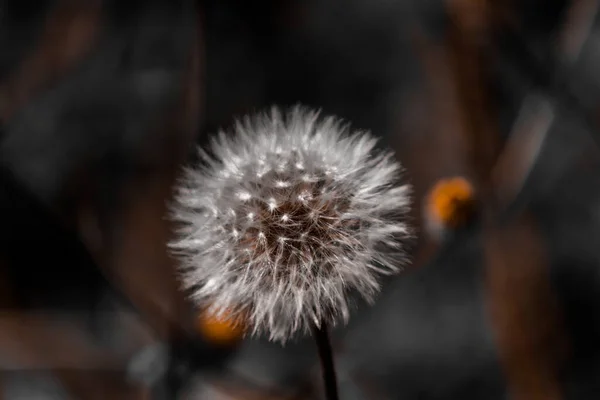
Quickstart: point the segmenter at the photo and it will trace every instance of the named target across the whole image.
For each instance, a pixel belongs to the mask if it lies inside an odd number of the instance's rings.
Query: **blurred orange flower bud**
[[[198,332],[209,342],[218,345],[230,345],[236,343],[243,337],[245,330],[245,325],[241,317],[233,317],[229,314],[225,312],[220,315],[212,313],[205,309],[198,315],[197,326]]]
[[[437,182],[431,190],[427,200],[427,205],[426,210],[428,219],[436,225],[451,229],[458,228],[466,224],[473,213],[475,209],[475,195],[473,187],[464,177],[455,177],[448,179],[444,179]]]

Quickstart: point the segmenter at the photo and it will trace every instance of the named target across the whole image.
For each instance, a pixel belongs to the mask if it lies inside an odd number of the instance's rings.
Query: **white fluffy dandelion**
[[[285,117],[274,107],[271,113],[238,121],[231,135],[221,132],[213,141],[210,155],[200,149],[202,164],[187,169],[178,189],[172,217],[180,223],[179,237],[171,245],[180,258],[183,282],[196,302],[210,304],[212,311],[218,314],[223,311],[244,316],[254,334],[267,333],[272,340],[284,342],[296,331],[308,331],[312,324],[346,322],[349,316],[348,293],[357,292],[371,302],[379,289],[379,277],[399,271],[406,261],[403,243],[409,232],[405,219],[409,206],[410,186],[401,182],[402,169],[390,152],[375,151],[376,139],[366,132],[352,132],[336,118],[319,118],[318,112],[296,107]]]

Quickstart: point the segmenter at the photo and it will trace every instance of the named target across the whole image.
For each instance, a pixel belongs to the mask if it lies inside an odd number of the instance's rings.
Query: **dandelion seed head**
[[[284,117],[275,107],[271,113],[246,118],[228,135],[222,132],[213,139],[210,155],[201,151],[202,163],[185,170],[171,214],[180,225],[179,236],[170,245],[181,261],[181,273],[185,287],[193,290],[192,299],[210,304],[215,310],[224,309],[246,317],[252,334],[266,334],[273,340],[285,342],[297,331],[307,332],[315,320],[334,324],[347,321],[349,313],[348,294],[354,290],[371,302],[379,289],[381,276],[398,272],[407,263],[403,241],[411,234],[405,220],[409,205],[410,186],[402,181],[402,169],[391,153],[375,150],[376,139],[366,132],[352,132],[336,118],[320,118],[319,113],[297,106]]]

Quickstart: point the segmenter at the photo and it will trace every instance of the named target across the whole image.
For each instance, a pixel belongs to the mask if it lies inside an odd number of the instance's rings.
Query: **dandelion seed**
[[[251,198],[251,194],[247,192],[240,192],[238,196],[240,200],[245,201],[249,200]]]

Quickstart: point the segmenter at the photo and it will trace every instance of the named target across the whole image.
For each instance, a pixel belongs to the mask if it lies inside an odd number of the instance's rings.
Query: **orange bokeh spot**
[[[461,177],[440,180],[431,190],[428,199],[428,211],[429,215],[439,222],[446,226],[454,228],[458,227],[465,223],[471,216],[474,210],[475,202],[474,190],[471,184],[465,179]]]
[[[205,310],[199,314],[197,322],[197,328],[200,334],[208,341],[214,344],[221,345],[230,345],[238,341],[243,337],[245,330],[245,326],[243,322],[240,318],[235,318],[226,313],[220,316],[211,313]]]

